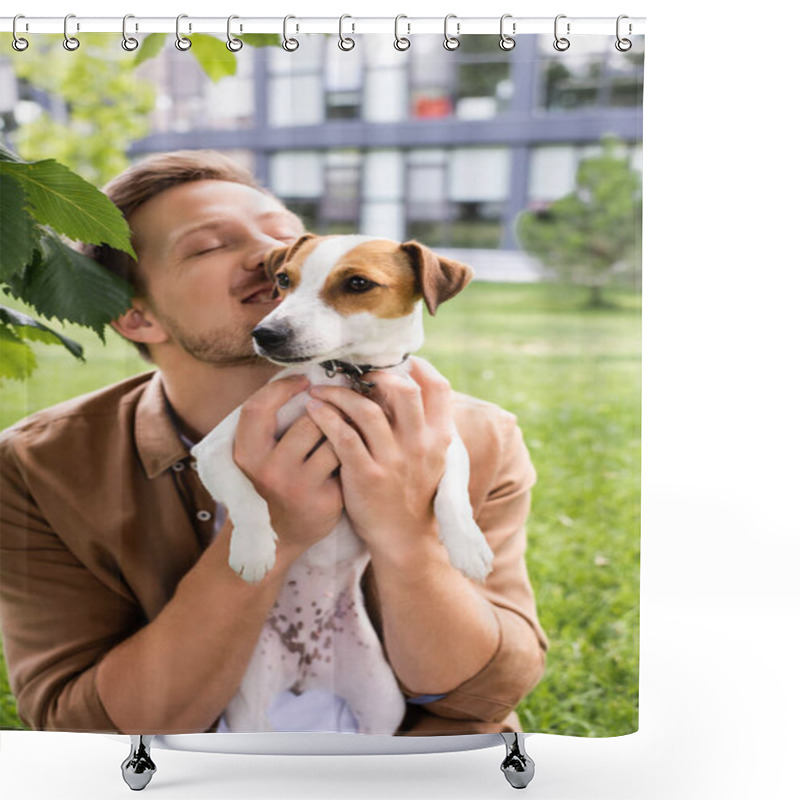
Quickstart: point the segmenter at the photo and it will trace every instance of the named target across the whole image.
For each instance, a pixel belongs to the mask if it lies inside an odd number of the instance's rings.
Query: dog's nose
[[[286,326],[275,326],[263,327],[259,326],[251,331],[251,335],[255,341],[260,350],[266,353],[274,351],[279,349],[287,343],[291,337],[291,329]]]

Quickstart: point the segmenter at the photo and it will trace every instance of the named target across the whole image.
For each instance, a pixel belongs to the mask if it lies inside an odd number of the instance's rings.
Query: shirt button
[[[184,470],[185,468],[185,464],[181,461],[175,463],[172,467],[172,469],[176,472],[180,472]]]
[[[206,510],[199,510],[196,515],[197,519],[203,522],[207,522],[207,521],[211,520],[212,516],[210,512]]]

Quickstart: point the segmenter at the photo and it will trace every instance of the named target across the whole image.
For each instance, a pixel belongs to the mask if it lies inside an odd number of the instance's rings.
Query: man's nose
[[[266,241],[253,248],[252,252],[248,254],[245,264],[245,269],[249,271],[255,271],[264,270],[266,266],[267,255],[270,248]]]
[[[260,349],[266,353],[278,350],[285,345],[291,339],[292,331],[288,325],[280,324],[275,325],[265,326],[259,325],[251,331],[251,335]]]
[[[273,238],[268,234],[264,232],[253,232],[247,245],[248,252],[245,261],[245,268],[250,271],[265,270],[269,254],[274,251],[285,247],[285,242]]]

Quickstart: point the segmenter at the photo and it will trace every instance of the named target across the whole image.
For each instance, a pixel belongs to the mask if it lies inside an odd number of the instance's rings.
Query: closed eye
[[[204,249],[200,251],[193,253],[192,257],[200,256],[214,251],[222,248],[225,245],[216,245],[213,247]]]

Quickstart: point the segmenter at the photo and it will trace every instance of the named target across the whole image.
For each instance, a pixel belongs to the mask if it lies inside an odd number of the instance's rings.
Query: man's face
[[[220,180],[200,180],[170,188],[145,203],[131,215],[130,224],[146,291],[145,303],[169,337],[169,341],[200,361],[219,364],[247,363],[256,360],[250,334],[253,327],[280,302],[272,299],[273,286],[266,276],[263,264],[265,254],[274,248],[289,244],[303,233],[301,221],[278,201],[246,185]]]

